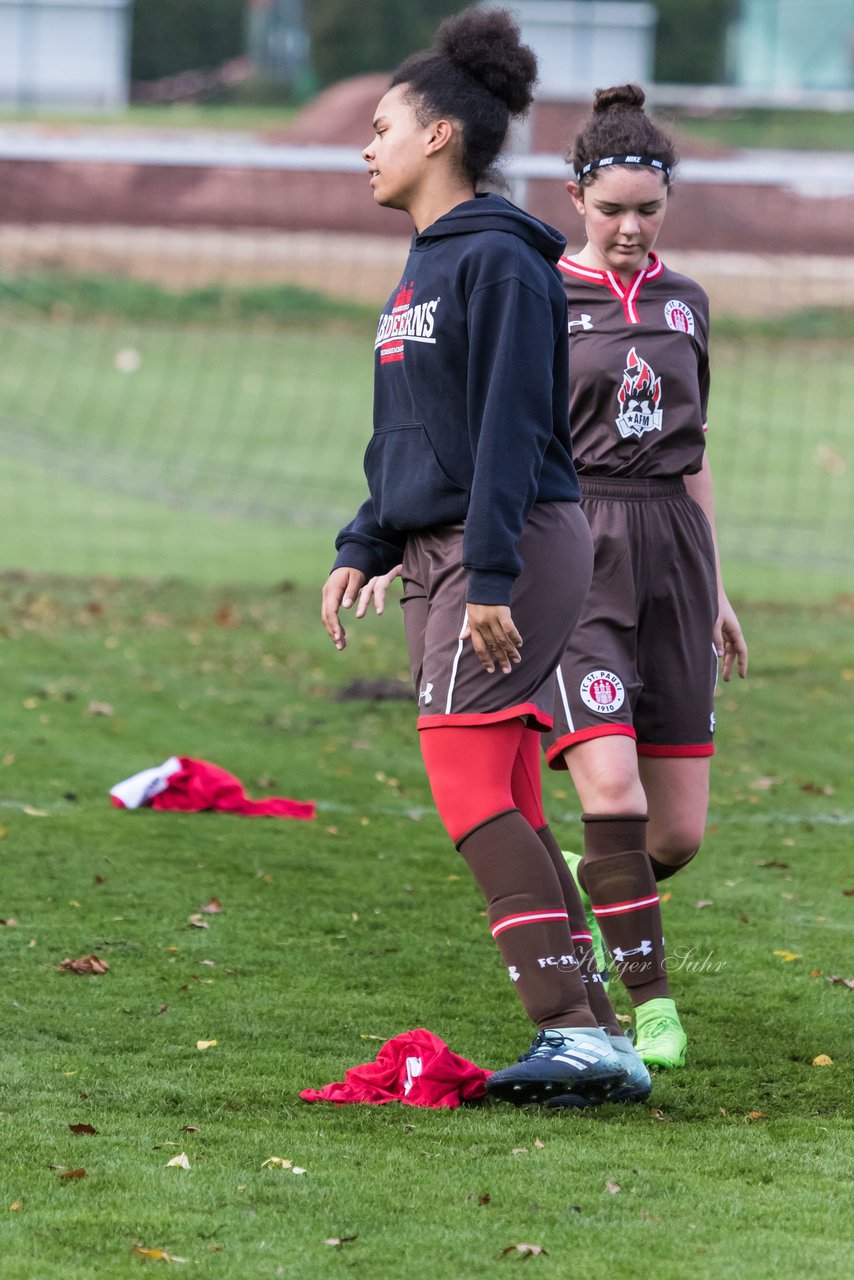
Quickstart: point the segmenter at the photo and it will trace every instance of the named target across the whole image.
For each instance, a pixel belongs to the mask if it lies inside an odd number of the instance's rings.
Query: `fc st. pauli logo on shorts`
[[[589,672],[580,682],[580,694],[583,701],[588,708],[596,713],[606,715],[616,712],[622,706],[625,699],[625,689],[623,683],[615,673],[603,669]]]
[[[620,412],[615,422],[623,439],[633,436],[640,438],[644,433],[662,429],[663,412],[660,406],[662,396],[661,379],[657,377],[650,365],[638,355],[633,346],[627,354],[626,365],[617,395]]]
[[[415,342],[435,345],[436,341],[434,334],[435,313],[441,299],[437,298],[412,306],[414,283],[403,282],[395,296],[391,312],[383,314],[380,318],[375,344],[375,350],[379,349],[381,365],[404,361],[406,342]]]

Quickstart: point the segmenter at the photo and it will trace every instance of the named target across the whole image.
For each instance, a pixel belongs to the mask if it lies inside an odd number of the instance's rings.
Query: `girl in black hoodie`
[[[529,1054],[490,1078],[489,1093],[511,1101],[580,1106],[648,1096],[650,1077],[620,1030],[589,952],[590,936],[577,890],[542,813],[538,751],[540,734],[552,726],[555,669],[588,589],[592,567],[591,537],[580,508],[567,419],[568,375],[566,302],[555,265],[565,246],[562,236],[497,196],[475,191],[503,145],[510,119],[530,105],[537,62],[505,10],[472,8],[443,23],[433,47],[404,61],[375,112],[373,141],[363,151],[375,202],[408,212],[416,228],[403,276],[380,320],[375,346],[374,433],[364,460],[370,496],[335,541],[339,556],[323,590],[323,622],[338,650],[347,644],[339,609],[351,607],[368,580],[402,562],[404,620],[418,700],[421,747],[439,814],[487,899],[489,924],[525,1010],[539,1029]]]

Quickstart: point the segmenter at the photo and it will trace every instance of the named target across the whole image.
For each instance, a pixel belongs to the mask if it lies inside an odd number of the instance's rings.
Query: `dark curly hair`
[[[573,164],[576,174],[580,173],[585,164],[613,155],[641,155],[658,160],[672,170],[679,159],[671,139],[652,122],[644,111],[645,93],[636,83],[596,90],[592,113],[577,136],[567,160]],[[580,179],[581,186],[589,186],[596,178],[599,171],[594,170]],[[670,178],[665,174],[665,183],[670,186]]]
[[[396,70],[389,86],[404,85],[420,126],[442,116],[458,122],[462,131],[461,165],[463,173],[475,186],[488,172],[504,144],[511,117],[524,114],[530,105],[537,76],[537,60],[531,49],[521,43],[520,31],[507,10],[471,7],[441,23],[432,47],[408,57]]]

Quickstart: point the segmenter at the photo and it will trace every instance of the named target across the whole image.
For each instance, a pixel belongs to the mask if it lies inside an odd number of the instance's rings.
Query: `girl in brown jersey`
[[[490,1077],[486,1090],[497,1099],[582,1107],[608,1100],[642,1100],[651,1091],[648,1071],[622,1033],[597,973],[582,971],[590,939],[578,891],[541,810],[539,738],[551,724],[556,666],[581,607],[592,569],[592,544],[572,463],[567,414],[569,388],[565,296],[556,266],[565,239],[499,197],[475,192],[506,136],[509,119],[528,106],[537,66],[507,11],[472,7],[443,23],[433,48],[406,59],[376,109],[371,139],[363,152],[374,200],[409,214],[416,229],[403,277],[380,319],[375,348],[374,434],[364,460],[370,495],[336,541],[338,556],[323,590],[322,622],[339,651],[347,644],[340,612],[352,606],[368,581],[401,561],[405,629],[418,701],[421,748],[440,818],[487,899],[487,919],[522,1005],[538,1029],[530,1053]]]
[[[561,665],[554,731],[546,744],[551,768],[568,768],[583,806],[584,854],[567,856],[635,1006],[638,1053],[648,1064],[668,1068],[684,1065],[687,1040],[668,989],[657,884],[690,862],[701,843],[707,813],[714,719],[712,703],[719,658],[723,680],[747,674],[747,645],[723,587],[715,538],[711,472],[703,446],[708,394],[708,299],[696,282],[670,271],[652,251],[666,215],[675,155],[671,141],[645,116],[643,91],[633,84],[597,91],[593,113],[577,138],[571,158],[577,175],[567,186],[571,202],[584,221],[587,240],[581,252],[560,260],[569,307],[570,361],[570,417],[575,460],[595,547],[594,583]]]

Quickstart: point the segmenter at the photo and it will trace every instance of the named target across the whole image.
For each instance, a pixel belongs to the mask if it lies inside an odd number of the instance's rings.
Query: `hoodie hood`
[[[559,231],[529,214],[502,197],[492,193],[481,193],[457,206],[414,237],[413,245],[417,249],[427,248],[436,241],[445,237],[471,234],[489,230],[506,232],[517,236],[548,260],[556,263],[566,249],[566,239]]]

